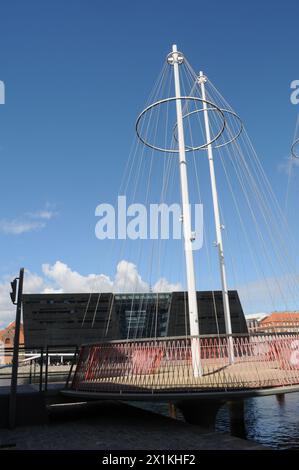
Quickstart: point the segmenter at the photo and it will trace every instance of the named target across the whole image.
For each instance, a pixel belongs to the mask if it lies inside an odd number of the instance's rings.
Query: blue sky
[[[94,237],[95,207],[103,201],[112,202],[117,194],[134,134],[135,119],[143,106],[172,43],[177,43],[197,70],[204,69],[216,86],[242,117],[277,196],[283,200],[287,183],[286,172],[280,169],[288,155],[299,107],[290,103],[290,82],[299,78],[298,61],[298,23],[299,5],[296,0],[262,2],[255,0],[243,2],[229,0],[225,1],[173,0],[157,1],[35,0],[19,1],[1,1],[0,12],[0,78],[6,86],[6,104],[0,106],[0,191],[1,195],[0,274],[3,281],[23,266],[40,276],[42,263],[54,264],[58,260],[84,276],[100,272],[113,276],[116,267],[103,257],[107,246]],[[19,223],[32,225],[22,233],[8,233]],[[290,206],[295,209],[297,191],[290,195]],[[295,210],[289,222],[295,226]]]

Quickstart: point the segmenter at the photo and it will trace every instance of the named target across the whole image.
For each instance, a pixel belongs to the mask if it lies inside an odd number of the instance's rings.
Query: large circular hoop
[[[186,147],[185,150],[187,152],[200,150],[207,147],[209,145],[218,140],[224,131],[225,127],[225,117],[223,111],[218,106],[211,102],[198,97],[190,96],[181,96],[179,97],[172,97],[160,100],[150,105],[141,112],[138,117],[136,121],[135,128],[138,138],[147,146],[158,151],[169,153],[179,153],[179,149],[172,149],[162,148],[154,145],[146,141],[141,135],[139,128],[140,121],[143,116],[150,110],[159,105],[164,103],[179,100],[189,100],[198,101],[210,105],[214,108],[219,112],[223,119],[222,127],[215,137],[209,141],[197,147]]]
[[[232,115],[232,116],[236,117],[239,122],[239,129],[233,137],[229,140],[221,144],[213,146],[215,147],[213,148],[220,148],[228,145],[233,142],[239,137],[243,130],[243,123],[240,117],[234,112],[230,110],[224,108],[220,108],[223,113],[227,113]],[[191,115],[204,111],[203,107],[202,109],[195,110],[183,115],[183,120]],[[173,132],[174,138],[177,142],[177,137],[176,132],[177,124],[175,124]],[[214,108],[207,108],[207,111],[213,110],[211,111],[217,110],[216,107],[212,107]],[[204,145],[205,146],[200,149],[204,151],[209,144],[209,143]],[[192,150],[192,147],[188,146],[186,146],[186,148]],[[225,126],[227,129],[227,122],[225,118]]]
[[[297,152],[296,154],[296,146],[299,145],[299,138],[297,138],[292,145],[291,149],[291,153],[293,157],[299,159],[299,156]]]

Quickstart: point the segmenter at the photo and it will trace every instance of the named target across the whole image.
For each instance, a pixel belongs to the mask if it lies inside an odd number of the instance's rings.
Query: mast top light
[[[176,63],[180,65],[184,62],[184,56],[182,52],[177,51],[177,47],[178,46],[174,45],[172,47],[172,52],[170,52],[167,56],[167,61],[169,65],[174,65],[174,63]]]

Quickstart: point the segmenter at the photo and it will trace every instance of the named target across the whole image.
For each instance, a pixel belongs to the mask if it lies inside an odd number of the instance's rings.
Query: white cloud
[[[53,265],[47,264],[42,264],[42,277],[29,271],[25,271],[24,284],[24,293],[41,293],[106,292],[113,292],[117,293],[126,292],[148,292],[150,288],[148,283],[143,280],[135,264],[122,259],[118,264],[115,275],[113,279],[104,274],[91,274],[83,275],[73,270],[66,264],[60,261],[56,261]],[[6,326],[14,317],[15,308],[11,303],[9,294],[10,290],[10,280],[14,278],[14,274],[6,278],[0,285],[0,328]],[[171,284],[164,278],[157,281],[153,288],[154,292],[168,292],[181,289],[180,284]]]
[[[24,233],[39,230],[46,226],[46,222],[55,217],[58,213],[48,208],[48,204],[46,209],[39,210],[35,212],[26,213],[22,216],[9,220],[4,219],[0,220],[0,232],[5,234],[20,235]]]
[[[114,292],[144,292],[149,291],[149,285],[143,281],[139,273],[138,273],[136,265],[127,261],[123,260],[118,263],[117,268],[115,279],[113,284],[113,288]]]
[[[17,275],[15,274],[10,276],[6,276],[2,283],[0,283],[0,329],[8,325],[8,323],[14,320],[15,312],[15,307],[12,303],[10,298],[10,294],[11,288],[10,282]],[[31,293],[40,292],[44,287],[45,280],[39,276],[26,270],[24,280],[24,292]]]
[[[0,232],[7,234],[19,235],[23,233],[29,232],[40,229],[45,227],[46,224],[42,222],[20,221],[16,219],[14,220],[0,220]]]
[[[33,218],[50,220],[51,219],[58,215],[58,212],[52,211],[53,210],[44,209],[46,210],[41,210],[31,213],[28,214],[29,216]]]
[[[167,279],[163,278],[161,278],[154,284],[153,289],[154,292],[170,292],[182,290],[182,287],[180,283],[173,284],[168,282]]]
[[[55,291],[66,292],[85,292],[96,291],[98,290],[104,292],[111,291],[113,283],[110,281],[109,277],[102,274],[97,275],[95,274],[89,274],[84,276],[75,271],[73,271],[65,264],[58,260],[54,265],[44,264],[42,266],[42,270],[46,278],[53,282],[55,286],[48,286],[44,289],[54,289]]]
[[[13,320],[13,312],[15,308],[11,302],[10,296],[9,295],[10,289],[10,285],[9,281],[4,281],[4,282],[0,284],[0,329],[7,325]]]
[[[42,275],[26,271],[24,281],[24,293],[35,293],[112,292],[118,293],[125,292],[149,292],[150,286],[141,276],[135,264],[126,260],[122,260],[118,263],[114,277],[110,277],[104,274],[90,274],[84,275],[72,269],[66,264],[61,261],[57,261],[53,264],[42,264]],[[239,286],[238,290],[245,313],[256,311],[280,308],[292,309],[292,305],[284,306],[282,294],[289,292],[287,300],[292,298],[290,290],[295,281],[287,276],[278,279],[270,278],[253,282]],[[4,278],[0,285],[0,328],[4,327],[14,319],[15,309],[11,302],[9,294],[10,290],[10,281],[14,278],[15,274]],[[155,292],[170,292],[183,289],[179,283],[170,283],[166,278],[159,278],[151,289]]]
[[[42,277],[38,275],[26,270],[25,272],[24,279],[24,292],[29,293],[34,293],[39,292],[43,290],[45,285],[45,281]]]

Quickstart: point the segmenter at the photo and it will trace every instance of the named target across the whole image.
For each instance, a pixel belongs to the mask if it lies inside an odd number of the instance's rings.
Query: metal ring
[[[238,119],[240,124],[240,127],[237,133],[229,140],[221,144],[213,146],[215,147],[213,148],[220,148],[225,146],[228,145],[236,140],[239,136],[243,130],[243,123],[240,117],[234,112],[230,110],[224,108],[220,108],[223,113],[228,113],[232,115]],[[190,116],[190,115],[204,111],[203,107],[202,109],[195,110],[186,114],[187,115],[183,115],[183,119]],[[176,131],[177,125],[178,124],[175,124],[173,132],[175,140],[177,141]],[[212,110],[212,111],[217,110],[216,105],[212,108],[207,108],[207,111]],[[207,144],[200,150],[204,150],[209,144]],[[227,122],[225,118],[225,126],[227,129]],[[191,150],[193,148],[189,146],[185,147]]]
[[[297,138],[292,145],[291,149],[291,153],[293,157],[299,159],[299,155],[296,153],[296,149],[295,148],[297,144],[298,146],[299,142],[299,138]]]
[[[171,65],[173,65],[174,61],[175,61],[173,56],[175,55],[173,54],[177,54],[177,58],[178,64],[182,64],[184,61],[184,54],[179,51],[173,51],[168,54],[166,59],[168,64]],[[171,63],[170,59],[174,60],[173,61],[173,63]]]
[[[147,146],[151,148],[162,152],[169,153],[179,153],[179,149],[170,149],[158,147],[146,141],[141,135],[139,131],[139,124],[142,117],[147,112],[153,108],[161,104],[172,101],[181,100],[188,100],[199,101],[206,104],[210,105],[218,111],[221,115],[223,119],[223,123],[222,127],[218,133],[214,138],[200,146],[196,147],[186,147],[185,150],[187,152],[192,151],[196,151],[205,148],[209,145],[216,141],[221,135],[224,131],[225,127],[225,117],[223,112],[218,106],[211,102],[207,100],[200,98],[192,96],[182,96],[178,97],[172,97],[160,100],[150,105],[141,112],[138,117],[136,121],[135,128],[138,138]]]

